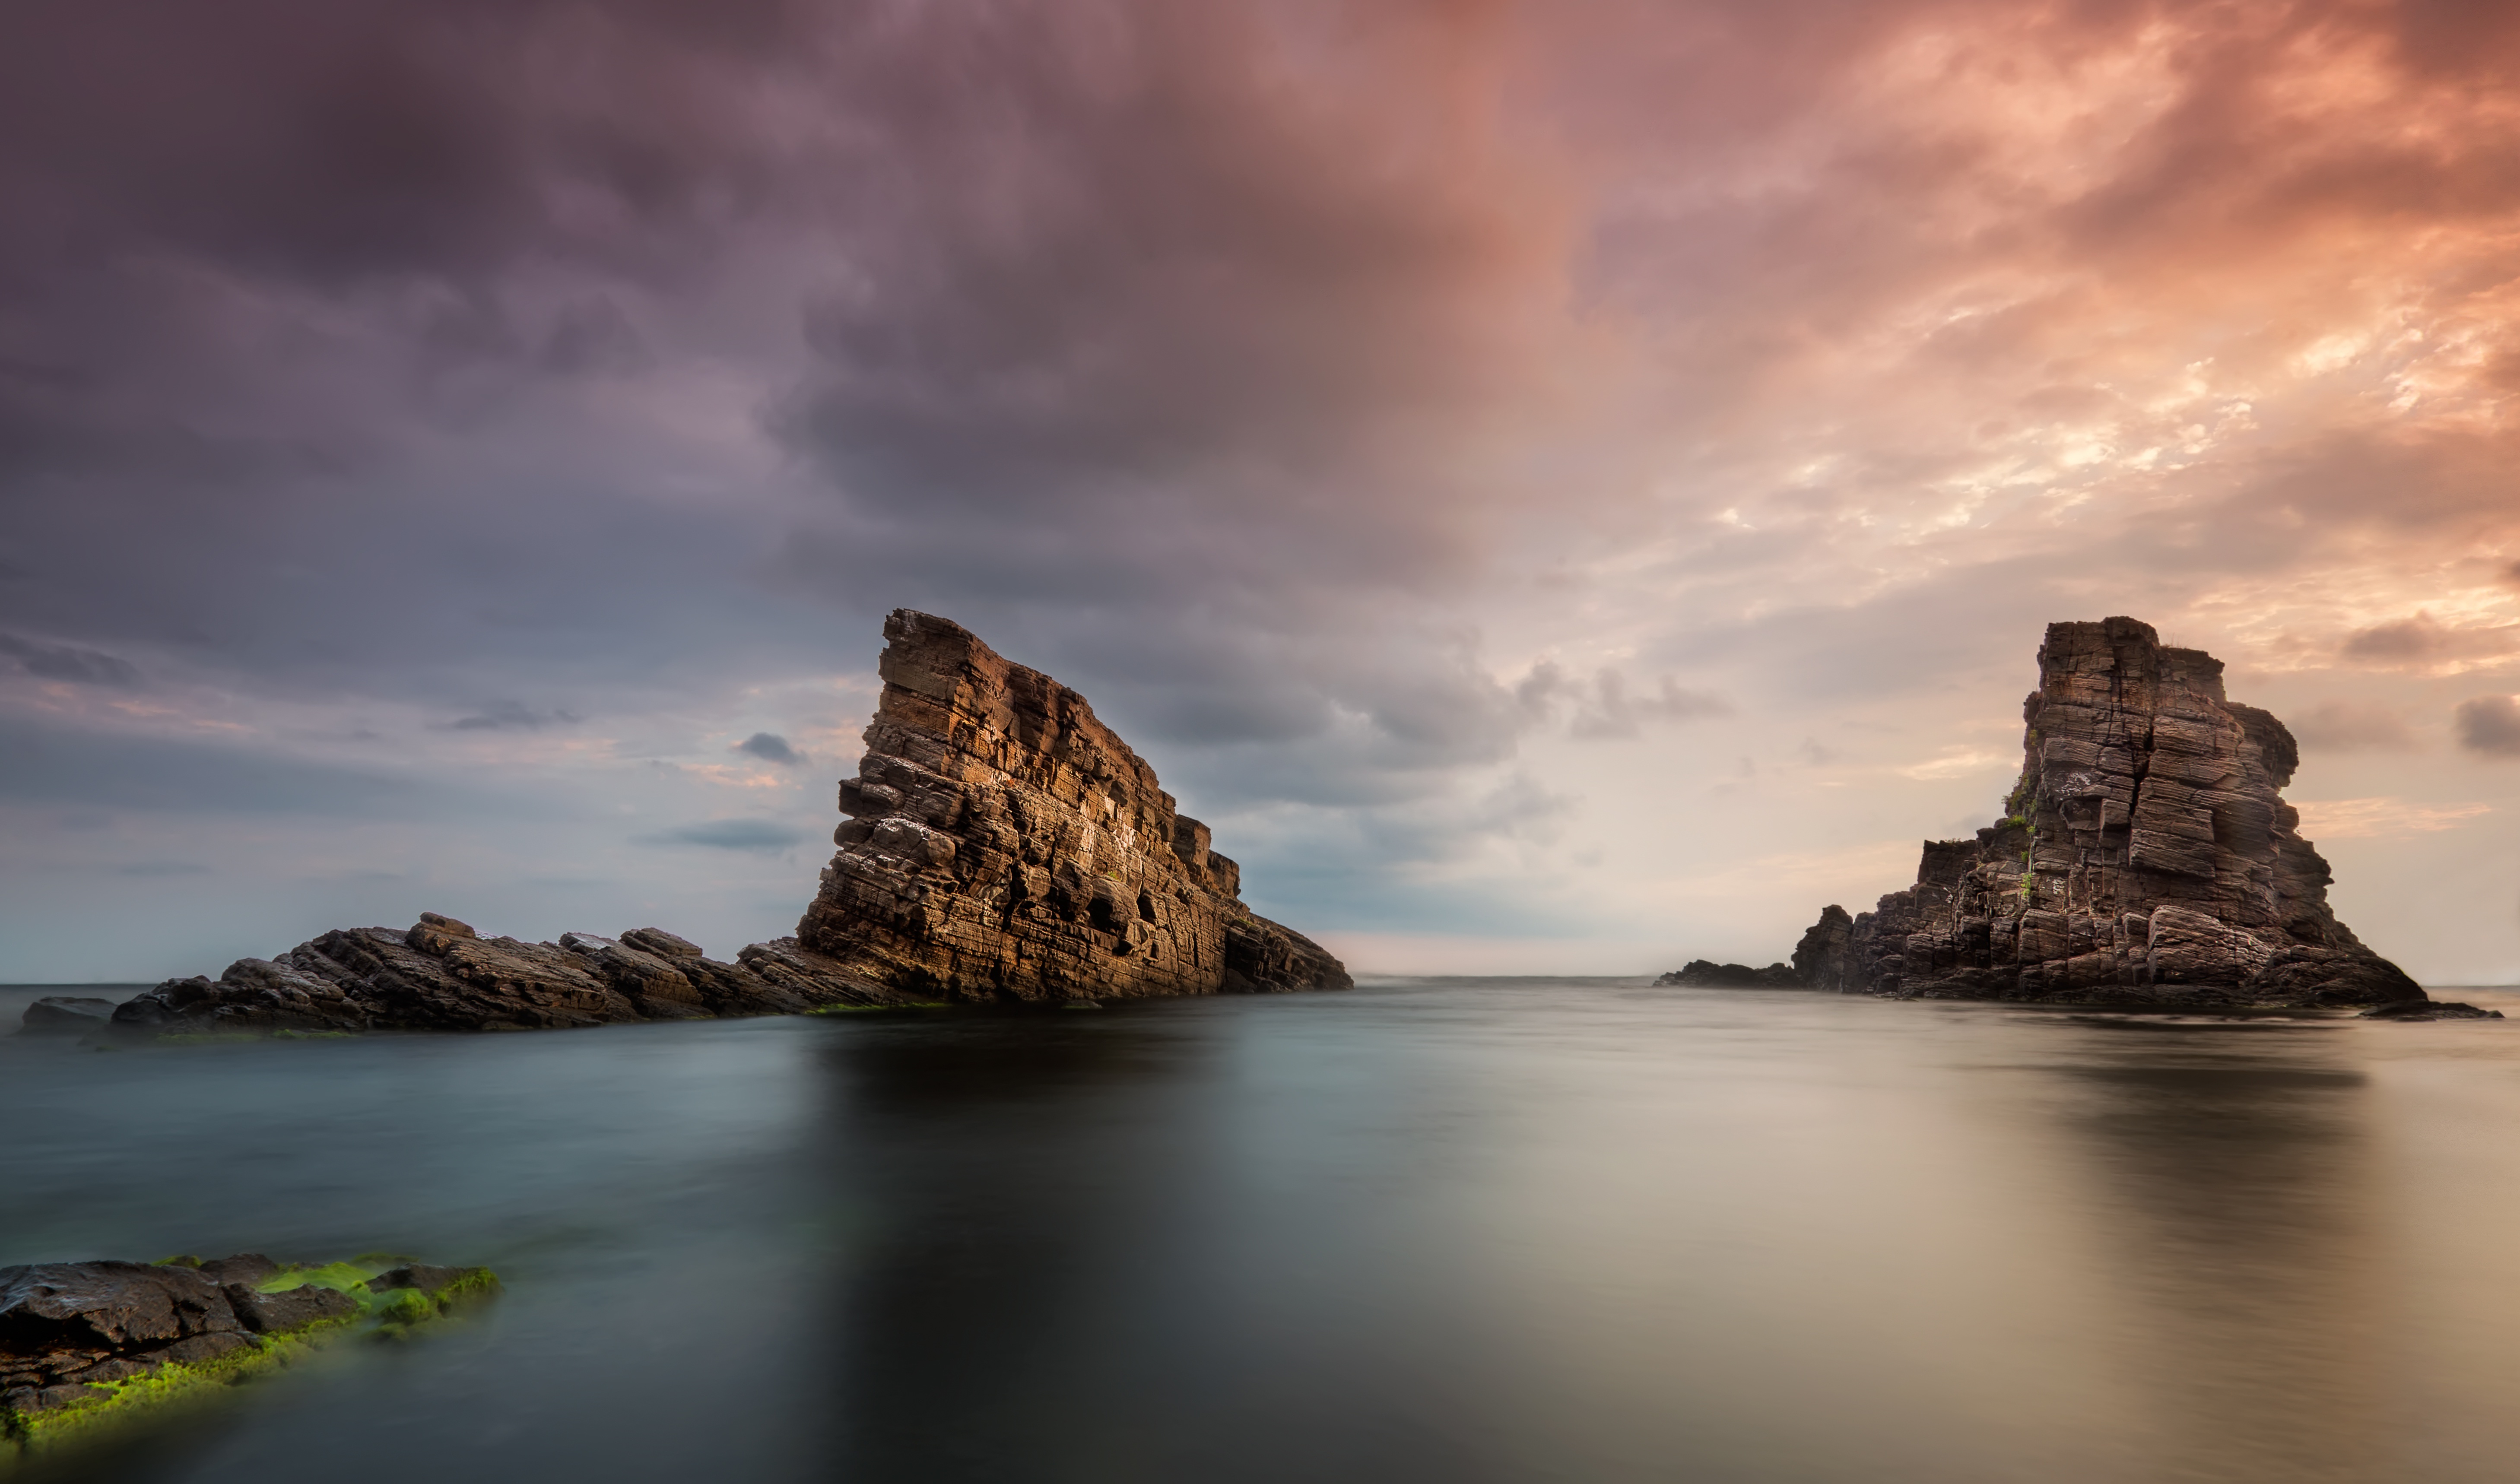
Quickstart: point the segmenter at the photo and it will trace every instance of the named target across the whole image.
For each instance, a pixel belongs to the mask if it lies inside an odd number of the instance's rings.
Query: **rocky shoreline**
[[[1112,998],[1344,989],[1353,983],[1338,961],[1308,938],[1253,913],[1239,901],[1239,866],[1211,847],[1208,827],[1178,812],[1150,767],[1095,717],[1084,697],[1042,673],[1008,661],[954,622],[903,608],[888,617],[879,668],[885,684],[857,775],[839,785],[837,850],[794,937],[746,946],[730,965],[661,927],[635,927],[611,936],[568,931],[552,943],[484,936],[455,918],[425,912],[411,927],[338,928],[271,959],[240,959],[216,977],[172,978],[118,1006],[80,997],[48,997],[24,1012],[24,1029],[150,1035],[515,1030],[938,1004],[1062,1006]]]
[[[37,1451],[84,1438],[298,1362],[325,1343],[359,1334],[392,1339],[502,1290],[490,1269],[435,1267],[382,1253],[324,1265],[288,1265],[254,1253],[207,1261],[186,1256],[149,1263],[111,1260],[0,1267],[0,1450]]]

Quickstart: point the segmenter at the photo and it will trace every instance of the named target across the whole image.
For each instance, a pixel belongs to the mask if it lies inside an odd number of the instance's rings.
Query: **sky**
[[[1912,879],[1918,844],[1991,822],[2010,784],[2044,625],[2128,613],[2228,661],[2230,694],[2287,719],[2304,745],[2292,787],[2348,924],[2429,984],[2520,982],[2520,10],[2452,0],[2039,4],[2008,0],[1578,0],[1180,5],[1177,0],[16,0],[0,22],[0,981],[156,980],[430,909],[527,939],[656,923],[720,953],[790,931],[830,853],[836,779],[854,772],[887,609],[940,612],[1082,692],[1244,867],[1245,898],[1372,972],[1620,973],[1781,957],[1825,902],[1861,909]]]

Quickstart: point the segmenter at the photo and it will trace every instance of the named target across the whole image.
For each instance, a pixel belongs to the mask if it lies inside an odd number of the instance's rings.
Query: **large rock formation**
[[[1211,849],[1208,827],[1178,813],[1150,768],[1095,717],[1085,698],[1042,673],[1005,660],[959,624],[900,609],[889,616],[880,672],[886,684],[858,777],[841,785],[839,849],[797,931],[801,946],[869,982],[941,998],[1055,1002],[1072,998],[1345,988],[1352,982],[1336,960],[1306,938],[1251,913],[1238,900],[1238,866]]]
[[[1149,767],[1095,717],[1083,697],[1039,672],[1008,662],[951,621],[902,609],[887,619],[883,696],[858,775],[840,785],[839,849],[794,937],[747,946],[728,965],[659,927],[631,928],[614,937],[567,932],[556,944],[482,937],[463,922],[425,912],[413,927],[336,929],[272,960],[241,959],[219,976],[169,980],[112,1010],[116,1026],[152,1032],[526,1029],[937,1002],[1049,1003],[1116,997],[1348,988],[1349,976],[1326,950],[1241,906],[1237,863],[1210,849],[1208,828],[1178,813]],[[69,1026],[86,1008],[56,1000],[28,1011],[27,1024]]]
[[[2051,624],[2039,654],[2040,686],[2025,701],[2025,765],[1999,823],[1968,840],[1926,842],[1916,883],[1852,919],[1831,905],[1793,954],[1796,971],[1816,988],[1910,997],[2145,1004],[2372,1005],[2426,999],[2412,979],[2363,946],[2327,908],[2328,865],[2298,832],[2299,814],[2278,796],[2299,761],[2293,736],[2269,712],[2225,699],[2221,663],[2200,651],[2164,647],[2151,627],[2130,618]]]

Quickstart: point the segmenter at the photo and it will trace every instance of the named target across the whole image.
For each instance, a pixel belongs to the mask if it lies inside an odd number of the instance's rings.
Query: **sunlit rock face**
[[[2000,822],[1969,840],[1926,842],[1915,885],[1887,895],[1844,931],[1825,914],[1794,958],[1814,987],[1899,996],[2106,1003],[2359,1005],[2424,1000],[2423,990],[2336,921],[2324,898],[2331,869],[2298,831],[2299,815],[2278,796],[2299,761],[2292,734],[2271,713],[2225,699],[2221,662],[2200,651],[2164,647],[2148,624],[2118,617],[2050,625],[2039,655],[2041,685],[2025,701],[2025,766]]]
[[[1150,767],[1096,717],[1084,697],[1044,674],[1002,658],[967,630],[943,618],[904,609],[889,615],[880,671],[885,686],[858,776],[840,785],[839,849],[798,929],[798,945],[824,963],[894,992],[957,999],[1049,1002],[1092,998],[1345,988],[1352,982],[1336,960],[1304,937],[1248,912],[1238,900],[1238,867],[1210,848],[1208,828],[1178,813]]]

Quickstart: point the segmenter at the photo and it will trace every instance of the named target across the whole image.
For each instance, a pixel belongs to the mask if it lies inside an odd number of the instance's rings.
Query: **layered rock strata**
[[[2331,869],[2298,831],[2299,814],[2278,795],[2298,765],[2294,738],[2272,714],[2225,698],[2222,662],[2199,651],[2162,646],[2150,625],[2116,617],[2050,625],[2039,653],[2040,685],[2025,700],[2025,763],[2000,822],[1967,840],[1926,841],[1916,882],[1855,918],[1831,905],[1794,952],[1795,970],[1813,988],[1898,996],[2090,1003],[2355,1006],[2425,1001],[2422,989],[2339,923],[2325,901]]]
[[[1208,827],[1179,813],[1150,767],[1097,718],[1085,698],[1041,672],[1005,660],[959,624],[905,608],[889,615],[880,672],[885,684],[858,776],[840,785],[838,849],[797,932],[800,945],[874,984],[941,999],[1052,1003],[1075,999],[1348,988],[1351,980],[1335,958],[1303,936],[1252,913],[1239,901],[1238,864],[1211,848]]]
[[[467,922],[426,912],[411,929],[354,928],[331,931],[273,960],[246,959],[231,965],[216,981],[201,976],[166,981],[114,1009],[112,1021],[119,1028],[151,1032],[439,1030],[522,1030],[628,1022],[797,1012],[834,1005],[879,1006],[898,999],[786,940],[748,946],[732,965],[705,958],[698,946],[656,927],[632,928],[615,937],[568,932],[557,944],[481,937]]]
[[[241,959],[218,976],[168,980],[111,1011],[113,1026],[148,1033],[530,1029],[945,1002],[1067,1003],[1100,998],[1347,988],[1351,981],[1336,959],[1301,935],[1253,914],[1238,900],[1239,867],[1210,847],[1208,827],[1178,813],[1150,768],[1095,717],[1085,698],[1043,674],[1001,658],[968,631],[942,618],[900,609],[887,619],[883,695],[857,776],[840,784],[838,849],[794,937],[747,946],[729,965],[660,927],[637,927],[611,937],[570,931],[552,944],[479,935],[469,923],[428,912],[411,927],[332,930],[272,960]],[[28,1028],[74,1029],[94,1020],[96,1005],[53,998],[26,1012]]]

